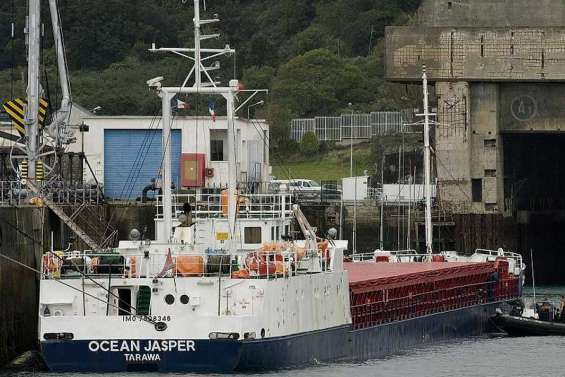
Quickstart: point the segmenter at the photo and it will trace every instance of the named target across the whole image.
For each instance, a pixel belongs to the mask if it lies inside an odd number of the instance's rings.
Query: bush
[[[320,146],[316,134],[312,132],[308,132],[304,134],[304,135],[300,143],[300,150],[304,155],[308,156],[312,156],[316,155],[319,151]]]

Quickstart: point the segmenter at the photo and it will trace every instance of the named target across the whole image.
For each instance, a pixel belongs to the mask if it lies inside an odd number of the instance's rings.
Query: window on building
[[[485,139],[484,142],[484,147],[487,148],[496,148],[497,143],[496,139]]]
[[[244,232],[244,243],[249,244],[258,244],[262,243],[261,231],[261,227],[245,227]]]
[[[475,202],[482,202],[482,179],[472,179],[472,201]]]
[[[485,177],[496,177],[496,169],[485,169],[484,173]]]
[[[225,161],[224,158],[224,151],[223,140],[211,140],[210,143],[210,155],[211,161]]]
[[[493,203],[485,203],[485,210],[488,211],[496,211],[497,209],[497,204]]]

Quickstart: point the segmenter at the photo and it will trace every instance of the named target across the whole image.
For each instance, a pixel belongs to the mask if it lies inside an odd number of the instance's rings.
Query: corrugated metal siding
[[[159,172],[163,158],[162,149],[162,130],[105,130],[104,135],[104,192],[107,197],[115,199],[129,199],[141,196],[143,188],[151,183],[151,179],[158,177]],[[172,130],[172,174],[175,185],[179,188],[179,182],[181,147],[181,130]]]

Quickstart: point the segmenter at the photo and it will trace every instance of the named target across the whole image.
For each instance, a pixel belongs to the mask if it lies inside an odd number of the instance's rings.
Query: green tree
[[[289,128],[290,121],[296,116],[288,108],[278,105],[280,104],[270,102],[267,111],[266,118],[270,126],[270,140],[269,138],[270,147],[277,155],[283,157],[294,151],[287,147],[293,143],[290,137],[290,126]]]
[[[270,89],[272,81],[275,74],[275,68],[268,66],[253,66],[245,69],[244,71],[242,80],[246,87],[252,89]]]
[[[282,105],[288,107],[291,111],[299,116],[316,116],[324,114],[334,114],[336,110],[344,107],[354,99],[352,95],[354,91],[365,86],[363,74],[359,68],[345,61],[326,49],[317,49],[297,57],[280,67],[279,71],[273,82],[273,100]]]
[[[319,151],[319,142],[317,136],[312,132],[306,132],[303,137],[300,143],[300,149],[301,153],[307,156],[312,156],[316,155]]]

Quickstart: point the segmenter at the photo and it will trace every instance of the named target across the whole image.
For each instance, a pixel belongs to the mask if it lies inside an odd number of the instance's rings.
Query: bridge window
[[[249,244],[258,244],[262,243],[261,231],[261,227],[245,227],[244,232],[244,243]]]
[[[123,316],[132,314],[131,303],[132,293],[130,288],[119,288],[118,291],[118,298],[119,296],[118,305],[118,315]]]

